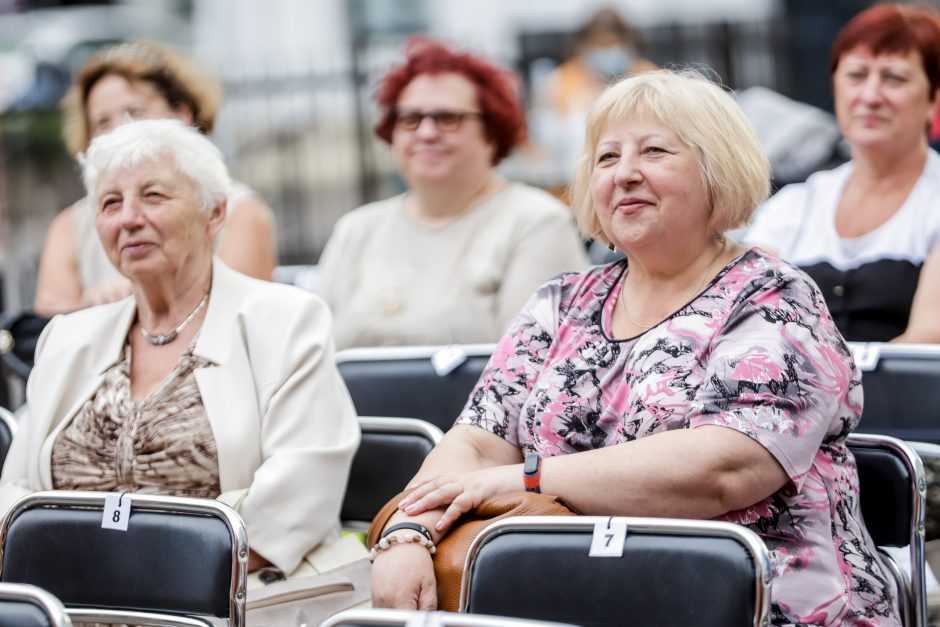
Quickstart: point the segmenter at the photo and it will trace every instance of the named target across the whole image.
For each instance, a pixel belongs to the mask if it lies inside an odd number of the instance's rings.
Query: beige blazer
[[[234,507],[246,522],[250,546],[283,571],[291,573],[310,549],[338,538],[338,517],[352,459],[358,446],[359,432],[353,405],[335,365],[331,316],[326,305],[319,299],[296,288],[251,279],[233,271],[216,258],[207,313],[193,353],[217,365],[196,369],[195,377],[217,445],[221,490],[220,500]],[[0,513],[6,512],[15,500],[30,491],[52,489],[51,452],[56,436],[100,386],[105,371],[118,360],[137,309],[133,296],[119,302],[55,317],[44,331],[37,348],[36,364],[27,386],[27,408],[0,477]]]

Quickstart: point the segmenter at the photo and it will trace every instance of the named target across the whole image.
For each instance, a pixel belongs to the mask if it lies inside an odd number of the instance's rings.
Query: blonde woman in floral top
[[[768,191],[769,169],[751,128],[732,100],[719,88],[696,74],[659,71],[628,78],[605,91],[588,118],[586,144],[573,187],[575,210],[584,233],[612,243],[627,253],[624,261],[551,280],[534,295],[500,343],[458,421],[412,481],[415,488],[389,523],[413,518],[432,530],[437,541],[460,515],[493,494],[523,490],[522,459],[541,458],[541,492],[560,496],[583,514],[682,517],[733,521],[750,527],[766,541],[773,560],[772,617],[774,625],[900,625],[895,583],[881,562],[860,515],[856,467],[844,441],[860,417],[862,397],[858,370],[815,285],[799,270],[758,250],[745,250],[721,234],[744,223]],[[377,605],[429,607],[436,602],[430,553],[419,544],[395,543],[377,554],[373,569],[373,600]]]

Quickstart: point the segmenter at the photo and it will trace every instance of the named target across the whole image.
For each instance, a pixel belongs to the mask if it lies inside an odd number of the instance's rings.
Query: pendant
[[[140,332],[147,341],[153,345],[158,346],[165,345],[173,341],[177,337],[179,332],[183,330],[196,316],[200,310],[204,307],[207,302],[210,294],[207,292],[199,303],[187,317],[173,330],[166,334],[154,336],[150,334],[140,324]]]
[[[178,334],[176,330],[174,330],[167,334],[154,336],[151,335],[141,328],[141,333],[146,340],[153,345],[160,346],[170,343],[176,338]]]

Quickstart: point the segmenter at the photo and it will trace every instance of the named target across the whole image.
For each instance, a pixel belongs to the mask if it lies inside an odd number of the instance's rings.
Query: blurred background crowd
[[[315,265],[338,219],[353,208],[404,190],[387,148],[371,131],[378,117],[372,97],[377,80],[401,57],[407,38],[421,32],[488,57],[517,71],[528,114],[529,140],[498,167],[506,177],[559,193],[568,182],[572,158],[580,144],[584,108],[603,87],[603,79],[647,66],[699,65],[737,93],[772,161],[776,185],[801,180],[827,162],[847,159],[839,151],[826,58],[834,36],[848,18],[872,3],[861,0],[725,0],[601,1],[533,0],[465,2],[458,0],[133,0],[91,3],[48,0],[0,0],[0,257],[3,269],[0,311],[28,307],[33,303],[38,262],[47,228],[57,212],[83,196],[77,170],[62,138],[61,100],[79,67],[101,46],[134,37],[158,41],[188,55],[221,80],[224,96],[213,134],[235,178],[258,192],[274,212],[279,265]]]

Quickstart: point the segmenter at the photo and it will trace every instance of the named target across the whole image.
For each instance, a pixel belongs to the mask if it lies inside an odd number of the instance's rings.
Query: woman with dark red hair
[[[837,120],[853,154],[851,161],[834,170],[815,173],[805,183],[787,186],[764,205],[746,236],[748,243],[768,247],[807,272],[818,283],[840,332],[851,341],[940,342],[940,236],[940,213],[936,205],[940,192],[940,155],[928,148],[928,132],[940,87],[940,28],[937,15],[927,8],[916,8],[895,4],[881,4],[860,13],[841,30],[833,46],[830,63]]]
[[[583,269],[588,263],[569,210],[546,192],[503,179],[493,168],[525,137],[525,121],[513,74],[470,54],[455,51],[425,38],[410,41],[405,62],[385,75],[376,95],[381,117],[375,133],[390,144],[399,171],[409,190],[404,194],[359,208],[340,220],[321,258],[321,293],[334,311],[336,345],[348,346],[496,342],[537,286],[562,271]]]

